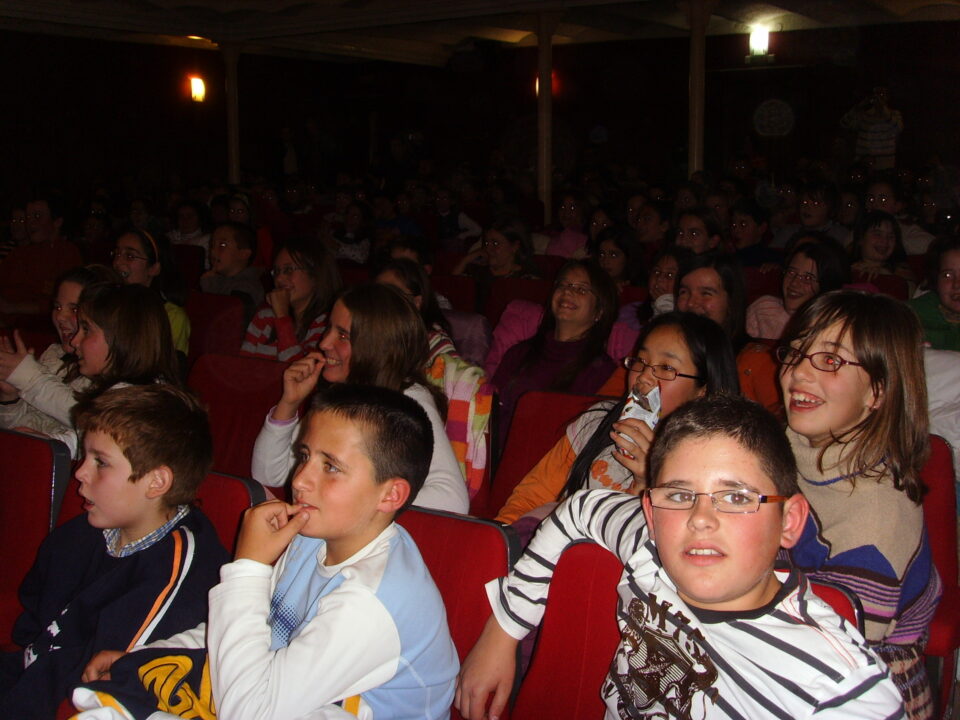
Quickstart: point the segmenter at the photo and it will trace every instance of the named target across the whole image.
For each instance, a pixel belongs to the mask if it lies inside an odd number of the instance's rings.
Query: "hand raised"
[[[653,439],[654,433],[646,423],[636,418],[629,418],[613,423],[613,430],[610,435],[620,452],[615,452],[614,457],[617,461],[632,473],[636,481],[634,486],[641,490],[646,484],[646,457]]]
[[[277,318],[286,317],[290,315],[290,291],[285,289],[277,288],[267,293],[266,298]]]
[[[8,337],[0,337],[0,380],[6,380],[9,376],[26,356],[34,353],[34,348],[28,348],[22,339],[18,330],[14,330],[12,342]]]
[[[272,417],[277,420],[287,420],[295,417],[300,406],[315,388],[319,379],[325,363],[325,358],[323,354],[315,351],[300,359],[291,363],[284,372],[283,379],[283,394]]]

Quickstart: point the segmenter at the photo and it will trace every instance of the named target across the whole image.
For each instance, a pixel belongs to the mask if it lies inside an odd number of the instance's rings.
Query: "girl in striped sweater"
[[[933,708],[929,684],[923,667],[923,648],[941,590],[924,525],[920,472],[928,453],[928,414],[921,345],[922,335],[917,317],[904,305],[888,297],[839,290],[821,295],[797,311],[786,329],[777,356],[781,364],[780,379],[789,426],[787,431],[798,465],[800,487],[812,509],[802,537],[790,553],[795,565],[812,574],[847,586],[858,595],[865,609],[865,637],[888,664],[911,719],[932,717]]]

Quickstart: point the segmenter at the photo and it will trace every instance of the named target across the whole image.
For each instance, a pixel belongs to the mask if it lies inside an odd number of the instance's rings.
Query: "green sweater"
[[[953,323],[947,320],[941,311],[938,294],[934,292],[929,292],[910,301],[910,305],[919,316],[926,340],[936,349],[956,351],[960,351],[960,323]]]

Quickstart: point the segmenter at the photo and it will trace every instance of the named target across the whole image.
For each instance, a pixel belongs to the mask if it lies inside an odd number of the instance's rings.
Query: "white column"
[[[227,159],[228,163],[227,182],[232,185],[237,185],[241,182],[240,163],[239,108],[238,89],[238,70],[239,46],[229,43],[223,43],[220,47],[225,66],[226,101],[227,111]]]
[[[538,185],[539,197],[544,206],[544,223],[549,224],[551,220],[552,207],[552,36],[558,24],[558,15],[541,12],[538,16],[538,161]]]

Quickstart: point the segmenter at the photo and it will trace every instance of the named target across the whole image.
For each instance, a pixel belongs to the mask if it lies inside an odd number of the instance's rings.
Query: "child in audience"
[[[382,267],[374,280],[378,283],[393,286],[408,297],[419,311],[428,333],[429,352],[425,367],[430,367],[439,355],[458,352],[452,340],[450,326],[439,306],[436,296],[431,287],[429,277],[423,267],[414,261],[406,258],[392,259]]]
[[[74,455],[79,447],[71,416],[71,412],[79,396],[93,397],[118,384],[144,385],[159,382],[180,385],[180,372],[170,333],[168,319],[158,294],[142,286],[95,283],[86,287],[80,294],[76,330],[70,342],[75,355],[75,369],[69,369],[64,383],[55,376],[47,374],[38,377],[34,407],[65,426],[64,430],[50,435],[66,443]],[[20,363],[33,356],[21,344],[16,353]],[[82,388],[72,386],[77,375],[87,379]],[[31,368],[32,362],[28,361],[24,368]]]
[[[185,358],[189,349],[190,322],[183,307],[185,296],[183,281],[176,269],[169,240],[161,236],[159,240],[145,231],[133,229],[120,236],[112,253],[113,266],[125,284],[140,285],[154,289],[163,300],[175,348]]]
[[[74,268],[61,276],[56,284],[52,314],[52,320],[60,341],[50,344],[38,359],[34,357],[32,349],[28,349],[17,332],[10,338],[0,338],[0,428],[25,428],[42,434],[72,437],[69,415],[74,402],[73,393],[87,387],[89,380],[78,372],[73,340],[78,328],[78,315],[81,291],[88,285],[117,278],[108,267],[98,265]]]
[[[562,267],[550,301],[536,334],[506,351],[492,379],[500,400],[500,441],[505,443],[516,403],[521,394],[530,390],[560,390],[583,393],[594,393],[617,367],[604,350],[617,312],[616,290],[609,276],[591,261],[571,260]]]
[[[217,227],[212,234],[209,253],[211,262],[211,269],[200,278],[200,285],[203,292],[222,295],[238,296],[243,302],[248,323],[254,311],[264,301],[264,289],[260,279],[261,272],[259,268],[254,267],[250,264],[257,253],[256,247],[257,237],[251,226],[237,222],[228,222]]]
[[[805,233],[804,238],[794,245],[794,250],[787,258],[784,266],[781,297],[765,295],[751,303],[746,312],[746,332],[750,338],[772,340],[779,339],[788,320],[799,307],[816,295],[838,289],[849,280],[849,262],[843,250],[826,236],[819,233]]]
[[[856,225],[853,234],[853,243],[851,247],[852,264],[851,269],[863,275],[868,281],[878,275],[896,275],[903,278],[907,283],[909,298],[916,286],[916,279],[906,260],[907,256],[902,243],[900,223],[888,212],[874,210],[867,213],[861,222]]]
[[[777,354],[782,366],[780,378],[789,426],[787,435],[797,460],[801,487],[811,506],[809,521],[791,554],[795,566],[848,587],[860,597],[865,611],[865,638],[890,667],[910,719],[932,717],[932,699],[924,667],[923,648],[941,590],[924,525],[920,471],[928,455],[928,414],[919,322],[909,307],[886,296],[836,290],[818,297],[799,310],[788,326]]]
[[[906,206],[906,199],[901,182],[895,175],[880,175],[873,179],[867,188],[864,200],[865,211],[884,211],[895,217],[900,226],[903,247],[907,255],[924,255],[935,237],[925,230],[911,218],[905,214]]]
[[[789,224],[778,229],[770,246],[791,251],[790,241],[799,230],[818,231],[828,234],[836,243],[845,244],[849,232],[843,226],[833,220],[834,214],[839,202],[839,194],[834,184],[828,182],[818,181],[805,184],[801,189],[799,195],[799,224]]]
[[[687,259],[681,267],[675,308],[684,312],[691,312],[708,317],[718,324],[727,332],[735,351],[739,351],[744,341],[745,289],[742,269],[736,259],[730,255],[707,254]]]
[[[557,210],[557,216],[558,228],[551,234],[551,238],[545,250],[545,254],[567,257],[580,257],[586,254],[589,237],[584,231],[585,220],[589,215],[585,201],[576,194],[568,192],[563,194]]]
[[[189,688],[203,707],[191,706],[185,717],[212,717],[213,704],[218,717],[239,720],[250,718],[362,717],[431,718],[448,717],[459,660],[448,630],[443,602],[414,542],[394,518],[411,504],[426,476],[432,449],[430,421],[415,401],[393,390],[341,383],[318,394],[296,447],[298,466],[293,482],[294,505],[274,500],[247,511],[242,524],[234,562],[221,568],[221,583],[210,591],[209,623],[129,655],[111,667],[117,653],[106,653],[93,660],[84,677],[92,679],[109,669],[113,681],[129,675],[137,686],[136,668],[157,651],[182,664],[190,649],[200,650],[196,685],[160,691],[160,708],[169,709]],[[79,689],[74,699],[82,702],[85,692]]]
[[[733,205],[731,211],[731,225],[730,232],[736,256],[744,267],[757,267],[769,263],[780,263],[781,255],[767,247],[766,243],[769,230],[769,212],[754,200],[749,198],[743,198]]]
[[[483,719],[489,693],[494,693],[488,717],[496,719],[504,708],[512,686],[516,645],[542,618],[553,568],[570,541],[592,539],[618,556],[626,566],[617,589],[621,640],[600,693],[610,717],[737,718],[903,718],[902,703],[887,669],[854,628],[818,599],[801,572],[773,570],[779,550],[796,544],[807,518],[807,503],[797,487],[795,463],[778,421],[758,405],[742,399],[718,395],[691,401],[662,422],[649,454],[650,487],[642,499],[607,490],[581,491],[562,504],[544,523],[510,575],[487,585],[493,612],[478,642],[464,662],[456,693],[456,706],[467,720]]]
[[[960,237],[943,237],[935,241],[930,250],[930,272],[927,281],[931,290],[911,301],[910,305],[918,315],[923,328],[925,341],[936,349],[960,351]]]
[[[53,717],[61,701],[80,680],[82,671],[93,655],[103,649],[121,648],[129,651],[147,642],[195,627],[207,614],[207,591],[216,583],[218,569],[228,558],[210,522],[191,504],[212,460],[212,441],[205,411],[192,396],[167,384],[114,388],[80,404],[75,411],[77,426],[83,437],[84,458],[76,473],[86,512],[54,530],[41,545],[37,558],[19,590],[24,609],[13,630],[13,640],[24,649],[4,655],[0,717],[21,719]]]
[[[280,250],[275,258],[272,273],[275,283],[275,289],[266,294],[266,302],[249,324],[241,350],[242,355],[272,359],[287,362],[299,359],[314,351],[327,326],[327,312],[341,286],[341,282],[335,262],[323,244],[299,239],[291,239]]]
[[[499,522],[512,523],[527,515],[534,526],[554,507],[557,501],[583,488],[609,488],[636,495],[646,487],[646,460],[653,433],[648,425],[636,419],[620,419],[630,392],[645,395],[658,386],[661,394],[660,418],[666,417],[678,407],[694,398],[717,393],[739,394],[736,369],[729,340],[718,325],[707,318],[688,313],[671,312],[654,318],[643,329],[637,343],[635,356],[624,358],[625,375],[620,375],[620,399],[597,403],[569,424],[564,435],[521,481],[496,517]]]
[[[530,235],[523,223],[516,219],[504,219],[496,223],[487,230],[479,248],[468,253],[452,271],[452,275],[468,275],[476,280],[476,312],[483,312],[496,280],[504,278],[536,278],[538,273],[528,258],[532,251]]]
[[[446,406],[444,397],[423,376],[428,351],[425,327],[419,313],[410,301],[395,288],[374,284],[348,290],[334,304],[330,317],[330,326],[319,345],[319,350],[291,364],[284,374],[282,395],[277,405],[268,414],[255,444],[252,461],[252,477],[267,486],[280,487],[286,483],[295,461],[291,448],[299,426],[298,415],[300,406],[315,388],[321,376],[327,382],[372,385],[402,392],[419,403],[430,420],[434,435],[433,454],[429,472],[415,503],[419,506],[466,513],[469,503],[464,478],[445,431],[443,416]]]
[[[722,235],[722,229],[714,213],[708,208],[698,206],[685,209],[677,217],[677,227],[674,243],[679,247],[689,249],[695,256],[721,249]]]
[[[615,284],[618,292],[622,292],[625,287],[640,284],[636,281],[641,278],[640,249],[634,246],[626,232],[618,227],[607,227],[596,236],[596,242],[591,245],[591,254],[603,270],[608,274]]]

